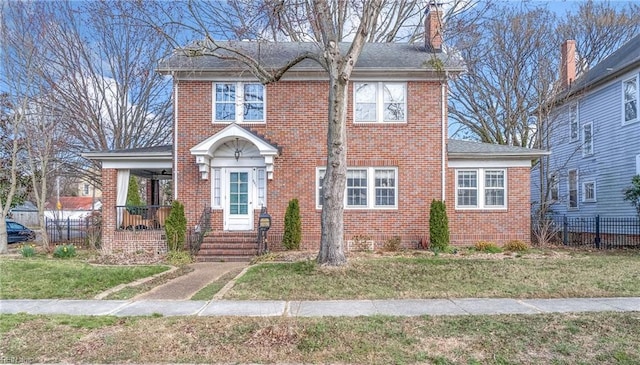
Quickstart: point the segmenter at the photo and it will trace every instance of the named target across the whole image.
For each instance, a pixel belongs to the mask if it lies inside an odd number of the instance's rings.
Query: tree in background
[[[451,28],[445,34],[445,39],[460,52],[468,67],[468,72],[455,79],[452,86],[449,108],[450,123],[456,135],[484,142],[527,147],[542,147],[539,116],[545,113],[546,104],[560,91],[557,83],[560,60],[560,46],[566,39],[576,39],[582,71],[600,61],[640,32],[640,4],[631,4],[615,7],[607,2],[579,2],[577,11],[568,13],[563,18],[543,7],[529,8],[527,4],[518,6],[513,4],[495,5],[477,21],[472,22],[460,33]]]
[[[302,235],[302,231],[299,202],[295,197],[294,199],[290,200],[287,207],[284,219],[284,230],[282,242],[283,246],[288,250],[296,250],[300,248],[300,246]]]
[[[132,175],[129,179],[129,183],[128,187],[126,203],[127,206],[135,207],[139,207],[145,204],[144,203],[140,195],[140,189],[136,177]]]

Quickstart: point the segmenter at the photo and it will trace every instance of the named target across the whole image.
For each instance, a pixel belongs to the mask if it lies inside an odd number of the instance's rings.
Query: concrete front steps
[[[257,232],[248,231],[246,232],[210,232],[205,235],[199,251],[196,256],[196,262],[236,262],[249,261],[258,254],[257,236]]]

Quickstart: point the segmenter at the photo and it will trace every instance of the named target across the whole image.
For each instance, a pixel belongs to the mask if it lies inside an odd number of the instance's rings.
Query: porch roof
[[[173,157],[173,145],[163,145],[159,146],[134,148],[88,152],[81,153],[81,156],[90,160],[100,161],[102,164],[102,168],[123,169],[129,169],[134,175],[148,178],[161,179],[170,179],[172,175]]]

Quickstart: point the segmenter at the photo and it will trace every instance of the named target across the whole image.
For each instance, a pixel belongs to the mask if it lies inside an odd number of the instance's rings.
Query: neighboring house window
[[[214,108],[214,121],[219,122],[264,122],[264,116],[265,108],[264,104],[265,96],[265,89],[263,85],[258,83],[245,83],[238,82],[234,83],[215,83]]]
[[[551,201],[558,201],[559,199],[559,176],[557,172],[555,172],[550,175],[549,190],[550,188],[550,197]]]
[[[582,155],[584,156],[588,156],[593,154],[593,138],[592,123],[588,123],[582,126],[582,137],[583,141],[582,150]]]
[[[579,128],[578,115],[577,104],[575,104],[570,107],[569,115],[570,131],[570,140],[573,141],[577,141],[579,138]]]
[[[578,170],[568,170],[568,178],[569,204],[569,208],[578,208]]]
[[[469,209],[477,208],[480,209],[497,209],[506,208],[506,170],[500,169],[461,169],[456,171],[456,208]]]
[[[355,122],[405,122],[407,106],[406,103],[406,83],[401,83],[367,82],[369,83],[354,83],[355,114],[354,118]]]
[[[83,193],[84,195],[88,195],[89,193],[89,184],[85,183],[83,185]]]
[[[623,82],[623,113],[624,117],[623,124],[634,122],[638,120],[638,76],[634,76],[634,77]]]
[[[379,208],[395,208],[397,205],[397,169],[393,168],[372,168],[363,167],[347,169],[345,199],[345,208],[362,208],[366,209]],[[316,190],[317,188],[317,206],[321,208],[323,201],[323,191],[322,186],[326,170],[322,168],[318,169]]]
[[[582,185],[583,202],[595,202],[596,200],[596,183],[593,181],[587,181],[589,182],[584,182]]]

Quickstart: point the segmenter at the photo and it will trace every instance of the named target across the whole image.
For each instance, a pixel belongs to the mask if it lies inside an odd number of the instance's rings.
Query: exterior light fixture
[[[235,145],[235,149],[234,156],[236,160],[237,161],[238,161],[242,152],[242,151],[239,147],[238,142],[239,138],[237,137],[236,136]]]

